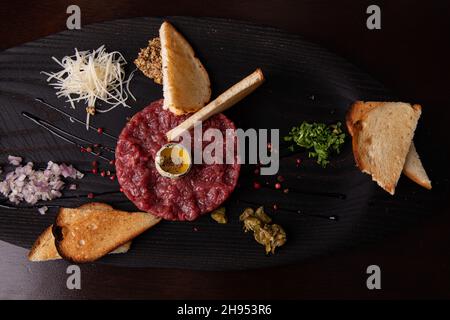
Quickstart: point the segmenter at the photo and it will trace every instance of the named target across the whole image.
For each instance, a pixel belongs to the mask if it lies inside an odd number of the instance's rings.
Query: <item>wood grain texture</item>
[[[422,208],[438,199],[436,193],[425,192],[414,186],[401,187],[396,197],[391,197],[375,187],[368,177],[355,168],[349,141],[341,154],[335,157],[327,169],[323,169],[303,153],[282,157],[279,173],[286,178],[285,187],[290,187],[289,195],[273,189],[274,177],[254,177],[251,165],[243,169],[240,184],[227,204],[230,223],[225,226],[216,224],[207,215],[192,223],[165,222],[136,239],[132,251],[123,257],[104,257],[103,262],[127,266],[144,266],[223,270],[274,266],[293,262],[345,248],[374,243],[390,234],[422,220],[426,216]],[[348,106],[355,100],[394,100],[381,85],[342,59],[299,37],[270,28],[219,19],[171,17],[170,21],[189,39],[209,71],[215,96],[257,67],[264,69],[267,81],[257,92],[227,112],[240,128],[278,128],[282,137],[287,134],[290,128],[304,120],[332,123],[343,120]],[[100,23],[84,27],[81,31],[65,31],[3,52],[0,56],[0,99],[5,111],[2,115],[2,128],[1,153],[24,156],[26,160],[74,163],[79,168],[87,171],[93,158],[42,130],[30,136],[29,131],[35,129],[35,124],[24,119],[20,113],[27,111],[49,120],[61,127],[67,127],[78,135],[100,139],[96,133],[86,132],[83,126],[73,124],[34,101],[34,97],[40,97],[62,108],[65,104],[55,98],[53,89],[47,86],[40,70],[55,70],[58,66],[51,60],[51,56],[61,57],[72,52],[74,47],[83,50],[97,47],[103,44],[110,50],[117,50],[123,53],[127,61],[132,61],[138,51],[151,37],[155,36],[162,18],[136,18]],[[248,202],[270,208],[276,203],[281,209],[273,212],[275,221],[286,227],[289,238],[288,244],[275,257],[267,258],[249,235],[243,233],[238,217]],[[27,248],[32,244],[35,238],[52,220],[54,212],[44,217],[39,216],[35,210],[2,210],[0,229],[2,240]],[[102,127],[117,136],[126,120],[130,116],[161,96],[161,89],[139,73],[130,87],[138,98],[131,109],[117,109],[109,113],[94,117],[93,126]],[[119,189],[117,184],[95,175],[89,175],[79,183],[81,188],[72,194],[100,193]],[[120,195],[104,196],[96,199],[132,211],[133,205]],[[304,194],[298,191],[342,193],[346,199]],[[89,200],[82,197],[68,200],[57,200],[56,204],[75,206]],[[308,215],[339,216],[339,221],[335,222],[295,213],[296,209]],[[268,186],[255,193],[251,186],[256,178]],[[79,118],[84,118],[84,106],[80,103],[76,110],[68,111]],[[295,167],[295,157],[302,157],[304,161],[300,169]]]

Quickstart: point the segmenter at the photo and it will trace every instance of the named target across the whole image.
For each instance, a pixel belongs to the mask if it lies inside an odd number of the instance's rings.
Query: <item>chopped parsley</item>
[[[297,146],[312,150],[309,151],[308,156],[313,158],[317,157],[317,163],[324,167],[329,163],[328,158],[332,152],[339,153],[340,151],[340,146],[344,143],[345,137],[345,133],[342,131],[340,122],[331,125],[327,125],[323,123],[312,123],[304,122],[298,127],[293,127],[290,132],[289,135],[284,137],[284,141],[293,142],[296,144],[289,147],[289,151],[295,151],[295,147]]]

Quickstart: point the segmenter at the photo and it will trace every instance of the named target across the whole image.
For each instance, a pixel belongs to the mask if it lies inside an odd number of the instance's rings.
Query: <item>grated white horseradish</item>
[[[98,99],[110,106],[104,109],[95,109],[101,113],[108,112],[121,105],[125,107],[131,107],[125,103],[131,97],[136,100],[129,88],[129,84],[133,76],[136,69],[130,74],[127,80],[125,80],[125,72],[123,68],[127,63],[122,54],[118,51],[114,51],[109,53],[105,51],[105,46],[103,45],[97,49],[92,51],[79,51],[75,48],[75,54],[71,56],[67,56],[59,60],[54,57],[51,58],[60,65],[63,69],[55,73],[41,72],[48,76],[47,81],[57,90],[56,94],[58,98],[63,97],[69,102],[72,108],[75,108],[75,102],[85,101],[87,107],[95,107]],[[90,114],[87,111],[86,127],[88,130]]]

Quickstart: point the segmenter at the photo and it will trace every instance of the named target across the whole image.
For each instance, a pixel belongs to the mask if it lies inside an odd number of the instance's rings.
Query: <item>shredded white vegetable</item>
[[[58,98],[63,97],[69,102],[72,108],[75,108],[75,102],[85,101],[88,106],[96,107],[97,100],[101,100],[106,104],[111,106],[104,109],[96,109],[99,113],[109,112],[118,106],[131,107],[125,103],[130,95],[136,101],[129,88],[129,84],[136,70],[131,73],[127,80],[125,80],[125,72],[123,68],[127,63],[122,54],[118,51],[114,51],[109,53],[105,51],[105,46],[103,45],[96,50],[92,51],[79,51],[75,48],[75,55],[65,57],[60,61],[54,57],[51,58],[63,68],[61,71],[55,73],[41,72],[48,76],[47,81],[57,90],[56,94]],[[89,125],[89,113],[87,113],[86,124],[87,130]]]

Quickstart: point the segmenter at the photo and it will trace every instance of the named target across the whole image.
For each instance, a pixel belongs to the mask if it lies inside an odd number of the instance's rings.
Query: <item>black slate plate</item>
[[[207,216],[191,223],[163,222],[134,241],[133,249],[127,254],[107,257],[100,262],[117,265],[185,268],[215,270],[266,267],[296,262],[342,249],[375,243],[420,221],[427,215],[424,209],[430,206],[434,199],[431,194],[403,178],[394,198],[377,188],[370,178],[356,170],[348,138],[342,153],[335,157],[328,169],[322,169],[304,153],[282,158],[280,172],[285,178],[284,186],[292,190],[287,194],[269,188],[253,191],[252,184],[255,179],[252,166],[244,166],[239,187],[227,203],[230,224],[218,225]],[[253,94],[225,113],[241,128],[279,128],[282,136],[286,134],[290,127],[304,120],[326,122],[344,121],[345,110],[356,99],[393,99],[380,84],[342,59],[300,37],[270,28],[251,25],[229,20],[176,17],[169,19],[191,42],[210,74],[215,96],[260,66],[263,70],[268,81]],[[5,167],[8,154],[18,155],[42,165],[49,160],[71,163],[81,170],[88,170],[93,157],[54,137],[21,116],[21,111],[28,111],[76,133],[109,144],[109,140],[70,122],[65,118],[40,105],[33,98],[40,97],[63,109],[65,105],[48,85],[40,71],[56,71],[59,67],[51,60],[51,56],[61,57],[73,53],[73,49],[95,49],[104,43],[109,51],[116,50],[121,51],[129,63],[127,73],[133,69],[132,62],[140,48],[146,46],[147,40],[156,36],[162,18],[137,18],[96,24],[84,27],[81,31],[65,31],[0,53],[0,161]],[[265,205],[273,215],[274,221],[284,226],[288,234],[288,243],[275,256],[267,257],[249,234],[244,234],[237,217],[248,202]],[[36,210],[12,210],[0,209],[0,239],[28,249],[39,233],[52,222],[56,213],[54,209],[44,216],[39,215]],[[130,109],[119,108],[107,114],[95,117],[93,125],[106,128],[112,134],[118,135],[127,118],[162,96],[161,88],[137,72],[131,88],[137,99]],[[66,196],[118,190],[117,182],[88,174],[80,183],[80,189],[75,192],[65,192]],[[98,196],[97,200],[109,203],[119,208],[133,210],[133,206],[122,194]],[[83,197],[54,201],[55,205],[76,206],[90,200]],[[80,104],[77,110],[65,109],[80,118],[84,118],[84,106]],[[342,193],[345,197],[330,197],[314,193]],[[273,185],[276,177],[267,177],[259,181]],[[313,216],[338,216],[338,221]],[[299,168],[294,165],[297,158],[304,160]],[[275,212],[270,209],[275,202],[281,208]]]

